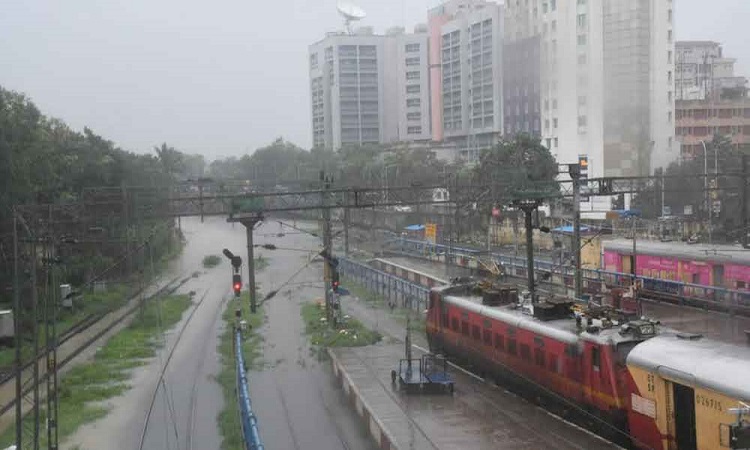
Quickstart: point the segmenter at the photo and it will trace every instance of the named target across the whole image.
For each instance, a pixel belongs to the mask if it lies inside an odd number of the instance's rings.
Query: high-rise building
[[[723,91],[728,89],[742,91],[746,89],[747,81],[745,77],[735,75],[734,70],[735,58],[724,57],[720,43],[709,41],[678,41],[676,45],[675,64],[675,96],[677,100],[701,100],[720,97]]]
[[[430,30],[430,88],[432,137],[436,141],[450,141],[456,144],[459,158],[471,161],[476,160],[480,150],[491,145],[503,130],[502,75],[502,62],[503,10],[501,5],[492,2],[464,0],[451,0],[429,11],[428,25]]]
[[[404,34],[402,29],[392,29],[387,35],[375,35],[370,28],[363,27],[352,33],[330,33],[322,40],[309,47],[313,145],[336,149],[346,145],[355,145],[429,139],[429,100],[427,62],[427,36],[425,27],[418,27],[418,34]]]
[[[673,143],[674,125],[673,121],[674,105],[671,76],[673,69],[672,0],[529,0],[506,2],[505,21],[506,48],[536,38],[540,41],[539,92],[540,125],[542,141],[560,163],[576,162],[581,154],[589,157],[589,177],[646,174],[655,167],[664,165],[677,156]],[[507,109],[505,120],[516,124],[530,119],[524,109],[517,107]],[[521,87],[506,83],[506,92],[534,92],[527,80]]]

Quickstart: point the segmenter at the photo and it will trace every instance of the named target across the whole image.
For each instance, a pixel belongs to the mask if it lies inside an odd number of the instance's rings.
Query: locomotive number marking
[[[655,378],[653,374],[648,374],[647,377],[647,391],[650,392],[655,392]]]
[[[706,408],[715,410],[720,412],[724,412],[721,402],[713,398],[700,394],[696,394],[696,403]]]

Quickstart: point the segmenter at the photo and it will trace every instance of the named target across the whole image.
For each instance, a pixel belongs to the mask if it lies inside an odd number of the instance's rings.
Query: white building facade
[[[420,140],[430,139],[429,118],[429,98],[427,60],[427,34],[405,34],[400,30],[392,30],[388,35],[376,35],[368,28],[359,28],[354,34],[330,33],[322,40],[309,47],[309,60],[313,145],[327,148],[338,149],[344,146]]]
[[[560,163],[575,163],[581,154],[589,157],[589,177],[616,176],[645,174],[677,157],[678,152],[674,148],[674,98],[670,81],[673,71],[672,0],[531,0],[507,2],[506,7],[505,38],[510,43],[540,35],[541,136],[544,143]]]

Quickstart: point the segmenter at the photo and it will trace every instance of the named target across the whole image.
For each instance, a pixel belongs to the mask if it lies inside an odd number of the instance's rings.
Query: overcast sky
[[[342,28],[336,9],[336,0],[68,0],[4,0],[0,17],[0,86],[28,94],[45,113],[62,119],[77,130],[86,126],[128,150],[143,152],[164,141],[186,152],[204,153],[209,159],[250,152],[280,136],[306,148],[311,144],[307,45],[322,38],[325,32]],[[722,41],[726,56],[738,57],[737,72],[750,76],[750,31],[750,0],[675,0],[676,39]],[[428,7],[438,4],[438,0],[360,0],[356,1],[369,15],[363,22],[381,32],[388,26],[401,25],[411,29],[417,22],[425,22]]]

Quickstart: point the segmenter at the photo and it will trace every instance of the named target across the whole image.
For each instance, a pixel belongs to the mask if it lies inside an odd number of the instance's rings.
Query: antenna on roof
[[[340,15],[344,18],[344,22],[346,29],[349,34],[352,34],[351,26],[351,22],[356,21],[363,19],[366,15],[365,11],[359,7],[345,0],[340,0],[337,4],[337,9]]]

